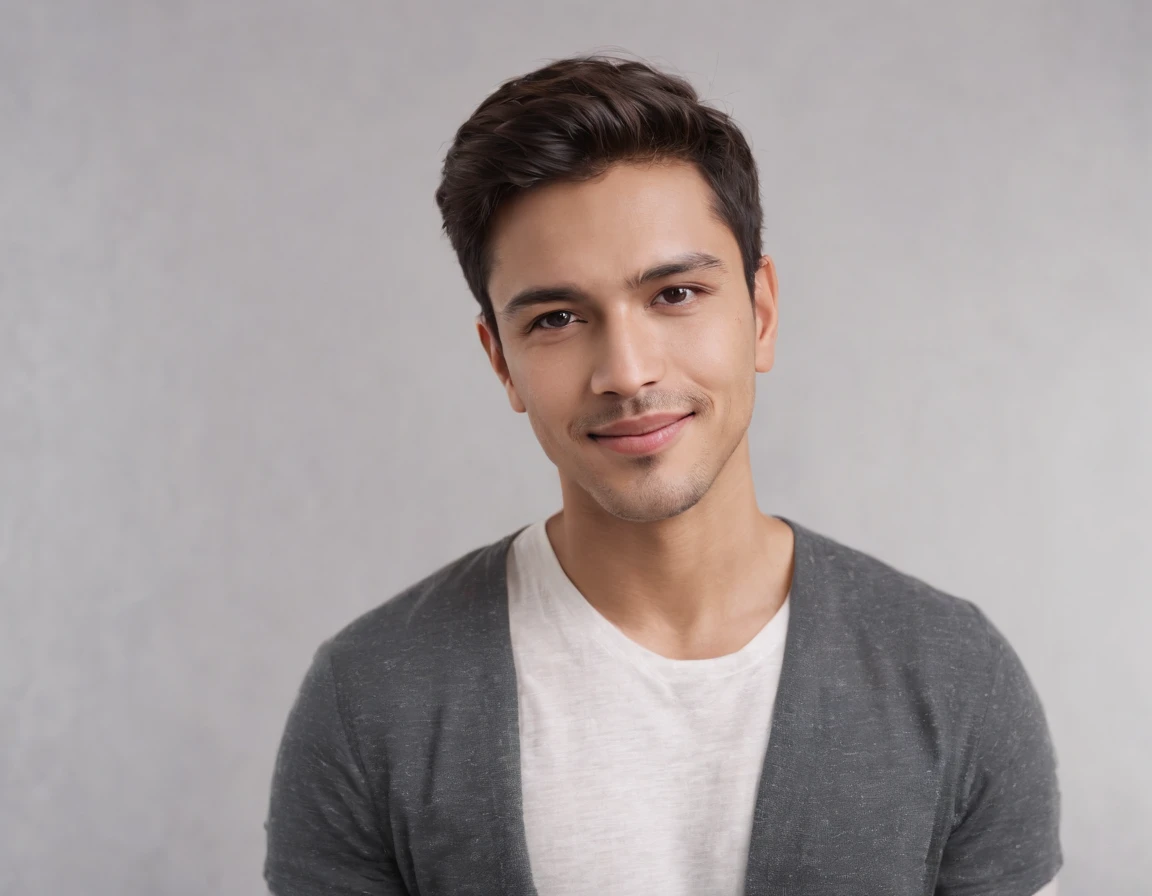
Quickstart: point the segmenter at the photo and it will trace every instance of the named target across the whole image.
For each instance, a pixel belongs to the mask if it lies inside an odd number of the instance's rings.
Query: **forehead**
[[[579,283],[590,289],[618,287],[621,281],[644,265],[689,251],[709,252],[727,260],[738,256],[739,250],[731,231],[711,210],[714,193],[695,165],[677,160],[654,163],[618,163],[594,179],[575,183],[553,183],[521,194],[500,208],[491,231],[492,268],[488,289],[497,309],[515,292],[525,287],[560,282]]]

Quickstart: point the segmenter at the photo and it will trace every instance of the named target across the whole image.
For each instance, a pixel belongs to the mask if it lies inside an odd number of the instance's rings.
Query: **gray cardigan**
[[[795,533],[795,557],[785,653],[752,827],[745,893],[779,896],[910,896],[917,894],[1032,896],[1062,865],[1056,762],[1041,704],[1014,650],[977,607],[782,516]],[[440,568],[359,618],[319,646],[288,719],[273,774],[264,875],[271,892],[280,896],[535,894],[521,810],[517,693],[507,611],[506,556],[521,528]]]

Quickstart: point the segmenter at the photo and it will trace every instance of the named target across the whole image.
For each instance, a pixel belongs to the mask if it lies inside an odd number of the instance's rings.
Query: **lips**
[[[680,434],[694,419],[695,414],[689,414],[641,435],[593,436],[592,440],[597,446],[618,454],[635,456],[655,454],[661,452],[676,442]]]
[[[654,432],[691,415],[692,413],[676,412],[647,415],[638,419],[620,421],[606,426],[599,430],[589,433],[594,438],[603,438],[633,436],[639,436]]]

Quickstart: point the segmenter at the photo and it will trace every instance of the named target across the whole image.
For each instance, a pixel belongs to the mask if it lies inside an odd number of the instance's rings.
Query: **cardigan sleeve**
[[[328,641],[316,653],[289,714],[275,763],[268,816],[265,824],[267,847],[263,876],[271,894],[283,896],[408,896],[390,848],[390,839],[382,834],[380,819],[354,737],[341,708]]]
[[[977,610],[989,633],[991,680],[985,698],[982,724],[976,731],[956,816],[945,846],[937,879],[936,896],[1031,896],[1054,879],[1063,862],[1059,834],[1060,794],[1056,775],[1057,761],[1042,704],[1016,652],[990,621]]]

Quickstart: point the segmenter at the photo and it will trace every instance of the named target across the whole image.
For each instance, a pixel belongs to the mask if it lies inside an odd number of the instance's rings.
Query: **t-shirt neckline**
[[[666,657],[633,640],[588,602],[563,569],[547,534],[546,518],[534,522],[516,539],[533,554],[541,569],[544,584],[572,624],[584,627],[600,644],[619,658],[657,674],[666,680],[681,680],[724,677],[744,671],[772,659],[778,663],[782,661],[790,610],[790,593],[770,620],[744,645],[737,651],[720,656],[700,659],[681,659]]]

